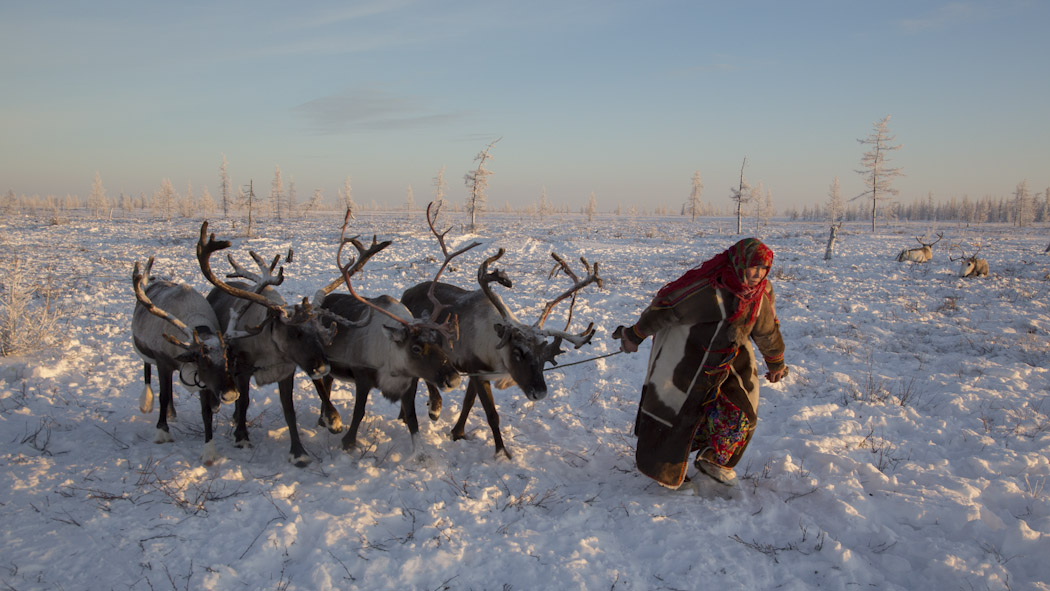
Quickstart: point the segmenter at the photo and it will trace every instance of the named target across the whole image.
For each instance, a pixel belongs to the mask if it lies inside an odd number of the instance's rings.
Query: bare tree
[[[438,174],[433,180],[433,184],[435,188],[435,195],[433,201],[435,207],[440,208],[445,205],[445,200],[444,198],[447,193],[447,184],[444,178],[445,172],[445,166],[442,166]]]
[[[294,180],[290,179],[289,181],[288,188],[286,195],[286,211],[289,218],[295,217],[297,206],[296,190]]]
[[[96,172],[91,193],[88,200],[88,205],[96,218],[101,216],[108,208],[108,203],[99,173]]]
[[[348,174],[345,180],[342,188],[339,193],[344,202],[345,209],[351,211],[356,211],[357,208],[352,197],[351,178]]]
[[[485,162],[491,158],[490,152],[493,146],[503,138],[501,137],[487,145],[485,149],[477,154],[473,160],[478,163],[477,168],[467,173],[464,177],[464,181],[470,192],[466,202],[467,211],[470,218],[469,231],[474,232],[476,228],[477,217],[484,212],[486,200],[486,190],[488,186],[488,178],[493,172],[485,168]]]
[[[410,212],[415,207],[414,200],[414,193],[411,185],[409,185],[406,194],[405,209]]]
[[[320,207],[323,200],[323,190],[319,188],[315,190],[311,200],[304,205],[304,212],[308,213],[310,212],[317,211]]]
[[[1016,224],[1021,227],[1029,225],[1035,218],[1034,204],[1032,196],[1028,188],[1027,180],[1024,180],[1017,185],[1015,192],[1015,214]]]
[[[744,207],[751,199],[751,187],[745,179],[744,174],[747,158],[745,157],[741,168],[738,187],[731,188],[731,200],[736,204],[737,226],[737,234],[742,234],[742,220],[744,213]]]
[[[169,179],[162,179],[161,188],[159,192],[155,193],[153,201],[155,209],[163,216],[166,221],[170,221],[175,207],[178,196],[173,185]]]
[[[845,212],[845,208],[841,192],[841,188],[839,178],[835,177],[829,189],[829,199],[827,203],[827,212],[828,222],[833,225],[842,221]]]
[[[592,221],[594,216],[597,212],[597,206],[595,193],[592,191],[590,195],[586,211],[589,222]]]
[[[280,222],[282,218],[282,207],[285,197],[281,172],[279,166],[275,165],[275,172],[271,187],[270,199],[271,213]]]
[[[703,190],[703,185],[699,170],[694,172],[692,180],[692,189],[689,200],[686,205],[685,210],[690,213],[692,221],[695,221],[696,217],[702,213],[702,206],[701,197]]]
[[[222,154],[222,163],[220,167],[220,185],[223,214],[224,218],[228,218],[229,214],[231,182],[227,170],[228,166],[225,154]]]
[[[891,185],[893,179],[903,175],[899,167],[889,167],[888,153],[900,149],[901,145],[890,145],[895,140],[895,136],[890,134],[888,127],[889,115],[883,119],[875,123],[873,132],[866,138],[857,140],[860,144],[871,146],[870,150],[864,153],[861,160],[862,168],[855,171],[864,177],[867,189],[853,199],[870,198],[872,203],[872,231],[875,232],[879,201],[888,199],[890,195],[896,195],[900,192]]]
[[[552,209],[550,204],[547,198],[546,189],[544,185],[541,190],[541,194],[537,212],[540,218],[541,219],[550,214]]]
[[[202,195],[198,202],[198,208],[200,213],[207,217],[215,210],[216,204],[206,185],[203,189]]]

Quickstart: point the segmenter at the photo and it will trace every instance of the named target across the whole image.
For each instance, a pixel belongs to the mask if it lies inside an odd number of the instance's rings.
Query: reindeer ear
[[[408,340],[408,328],[404,326],[389,326],[384,324],[383,327],[390,337],[393,342],[398,345],[402,345]]]

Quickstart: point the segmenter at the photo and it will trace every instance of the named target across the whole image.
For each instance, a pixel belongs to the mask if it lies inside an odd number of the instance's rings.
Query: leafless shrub
[[[0,356],[7,356],[35,351],[48,346],[57,340],[57,332],[65,313],[57,304],[58,291],[54,276],[49,270],[44,281],[35,282],[30,276],[27,262],[21,258],[14,258],[13,261],[0,262]]]

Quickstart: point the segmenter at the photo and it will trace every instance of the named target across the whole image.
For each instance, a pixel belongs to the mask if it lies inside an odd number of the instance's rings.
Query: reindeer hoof
[[[173,442],[174,440],[169,431],[165,430],[166,429],[157,428],[153,439],[154,443],[160,444],[164,443]]]
[[[427,401],[428,415],[432,421],[436,421],[440,418],[442,409],[442,399],[430,399]]]
[[[242,438],[237,438],[234,443],[234,446],[241,449],[250,449],[252,446],[250,440],[246,437]]]
[[[512,454],[504,447],[502,448],[498,448],[493,456],[497,460],[503,460],[501,459],[511,460],[513,459]]]
[[[312,461],[310,457],[304,453],[300,455],[292,454],[290,456],[290,462],[298,468],[303,468],[308,466]]]
[[[333,434],[337,434],[342,432],[344,428],[343,424],[341,422],[341,418],[338,414],[333,417],[329,417],[322,414],[320,415],[317,423],[319,427],[323,427]]]

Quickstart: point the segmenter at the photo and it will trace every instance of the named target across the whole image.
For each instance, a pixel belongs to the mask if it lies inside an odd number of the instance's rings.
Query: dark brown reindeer
[[[231,343],[231,362],[240,396],[237,400],[235,412],[235,444],[239,447],[250,446],[246,416],[250,401],[250,382],[253,376],[258,387],[277,382],[280,400],[290,439],[290,462],[299,467],[305,467],[311,460],[299,438],[293,396],[295,370],[300,367],[312,379],[319,379],[329,372],[330,367],[324,353],[324,344],[333,338],[335,322],[328,326],[321,324],[322,316],[306,297],[301,304],[289,305],[273,287],[284,281],[283,267],[274,275],[279,256],[269,265],[254,252],[249,252],[259,269],[258,275],[237,264],[231,255],[228,259],[234,270],[230,277],[246,279],[252,283],[222,281],[212,270],[210,262],[211,255],[230,246],[230,241],[216,241],[214,234],[207,240],[207,222],[203,222],[197,248],[198,262],[204,275],[215,287],[207,297],[220,323],[230,330],[248,334]]]
[[[326,425],[335,432],[342,423],[338,413],[329,400],[334,379],[355,382],[355,402],[351,423],[341,442],[345,450],[356,448],[359,426],[364,416],[370,391],[376,387],[389,401],[401,403],[401,416],[410,431],[413,453],[418,452],[418,421],[415,410],[415,396],[418,379],[423,379],[446,390],[458,386],[460,377],[441,345],[454,332],[453,321],[439,325],[432,319],[416,319],[405,306],[389,295],[365,298],[357,293],[351,279],[370,258],[390,245],[389,241],[377,243],[375,236],[368,248],[355,238],[346,239],[345,234],[351,215],[348,211],[344,222],[337,259],[341,277],[318,292],[317,299],[323,309],[346,320],[333,341],[326,346],[325,353],[331,364],[331,373],[314,383],[322,402],[319,424]],[[344,265],[341,252],[348,242],[358,250],[358,257]],[[339,285],[345,285],[350,294],[332,293]]]
[[[918,237],[916,239],[922,246],[918,248],[902,250],[896,258],[897,262],[902,262],[909,261],[919,263],[924,263],[929,262],[932,258],[932,247],[943,238],[943,232],[937,234],[937,240],[931,243],[926,243]]]
[[[189,389],[199,391],[205,438],[202,460],[208,466],[218,458],[212,436],[212,417],[220,402],[232,402],[239,397],[228,365],[227,348],[217,317],[203,295],[187,285],[164,281],[148,282],[154,260],[151,256],[142,273],[138,261],[134,265],[132,280],[137,301],[132,320],[133,347],[144,362],[144,389],[139,408],[144,414],[152,411],[153,395],[150,385],[152,364],[157,366],[160,389],[160,407],[154,443],[172,442],[167,420],[175,416],[172,388],[172,375],[178,371],[180,381]],[[170,334],[170,328],[176,329],[177,334]]]
[[[451,432],[454,441],[464,438],[467,419],[476,397],[480,399],[495,441],[495,455],[512,456],[505,446],[499,427],[499,417],[492,394],[491,383],[495,379],[497,388],[504,389],[516,384],[529,400],[539,400],[547,396],[547,386],[543,374],[545,362],[555,363],[563,340],[570,342],[578,348],[589,342],[594,333],[593,323],[579,335],[543,328],[543,324],[556,304],[571,297],[575,303],[575,293],[590,283],[601,285],[597,262],[591,267],[585,259],[581,260],[588,275],[581,280],[561,258],[552,253],[560,269],[573,279],[574,285],[546,305],[538,321],[531,326],[520,322],[490,286],[493,281],[510,288],[513,284],[501,270],[488,271],[488,267],[505,253],[503,248],[480,264],[477,276],[480,289],[472,291],[448,284],[433,282],[421,283],[407,290],[401,300],[413,314],[422,316],[437,309],[436,321],[453,317],[458,318],[459,338],[452,341],[448,352],[456,368],[469,375],[463,405],[458,419]],[[448,261],[449,257],[444,238],[448,231],[439,234],[434,225],[437,214],[432,215],[428,206],[428,223]],[[432,408],[439,406],[440,395],[433,383],[427,383]],[[566,331],[571,320],[570,310]]]
[[[987,276],[989,273],[989,266],[987,260],[977,256],[982,248],[981,242],[976,245],[976,251],[971,255],[967,255],[960,245],[952,245],[949,250],[949,260],[953,262],[961,260],[960,272],[959,276],[965,278]],[[962,257],[952,257],[950,253],[952,249],[957,249],[962,253]]]

